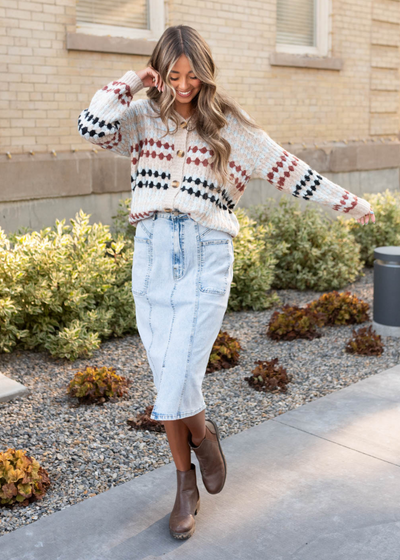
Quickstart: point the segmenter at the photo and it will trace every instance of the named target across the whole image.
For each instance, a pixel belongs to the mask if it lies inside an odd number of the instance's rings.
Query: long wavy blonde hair
[[[147,93],[151,107],[157,114],[156,118],[161,118],[167,129],[166,135],[175,133],[178,128],[179,120],[174,108],[176,92],[170,80],[170,72],[182,54],[188,58],[191,68],[195,75],[202,83],[200,90],[193,99],[192,104],[196,113],[195,127],[199,135],[209,146],[213,159],[211,165],[220,183],[226,184],[232,181],[227,170],[232,145],[220,134],[221,129],[227,124],[227,115],[231,112],[241,124],[258,129],[262,128],[253,120],[249,120],[245,115],[239,104],[225,92],[217,88],[216,79],[216,66],[213,60],[210,48],[206,42],[194,28],[186,25],[169,26],[164,32],[157,43],[148,62],[148,66],[154,68],[160,75],[165,85],[164,92],[160,92],[157,88],[148,88]],[[170,118],[175,123],[176,127],[171,133],[168,122]]]

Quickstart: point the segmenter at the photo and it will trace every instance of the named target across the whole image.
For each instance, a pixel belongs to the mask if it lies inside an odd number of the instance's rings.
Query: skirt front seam
[[[194,336],[196,330],[198,313],[199,303],[199,288],[200,276],[199,278],[200,270],[200,246],[197,242],[197,271],[195,289],[195,306],[193,318],[189,349],[187,357],[186,366],[185,377],[180,399],[179,406],[181,405],[182,399],[184,392],[186,384],[192,352]],[[195,224],[196,234],[198,233],[197,223]]]

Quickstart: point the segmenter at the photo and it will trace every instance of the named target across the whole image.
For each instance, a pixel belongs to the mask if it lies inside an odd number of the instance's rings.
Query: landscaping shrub
[[[131,202],[131,198],[129,196],[128,198],[119,200],[119,205],[116,216],[112,216],[113,223],[112,228],[113,233],[117,236],[122,236],[124,240],[133,244],[136,227],[131,224],[128,219],[130,211]]]
[[[4,452],[0,452],[0,506],[11,506],[14,504],[19,504],[25,506],[32,502],[42,499],[51,483],[50,482],[47,471],[42,467],[36,459],[27,455],[25,450],[9,448]]]
[[[356,332],[353,328],[352,337],[348,342],[345,348],[346,352],[369,356],[380,356],[384,350],[383,344],[380,335],[376,334],[370,325],[369,327],[359,328]]]
[[[255,221],[249,218],[243,209],[239,209],[234,212],[240,224],[240,232],[234,239],[234,272],[230,295],[228,302],[228,311],[234,311],[246,309],[260,310],[269,308],[280,301],[276,292],[271,293],[271,287],[274,277],[276,259],[273,255],[273,251],[269,240],[271,225],[257,225]]]
[[[252,375],[244,378],[255,390],[267,392],[268,391],[275,393],[282,392],[287,392],[287,384],[292,380],[292,376],[289,376],[286,370],[283,366],[278,366],[278,357],[271,360],[259,360],[254,362],[257,366],[251,371]]]
[[[363,226],[354,219],[347,222],[347,226],[356,241],[361,247],[361,257],[367,266],[372,267],[374,259],[373,255],[375,247],[388,246],[400,246],[400,192],[391,192],[388,188],[384,193],[371,194],[367,193],[362,196],[371,204],[375,214],[376,220],[375,224],[369,223]],[[345,221],[341,215],[338,220],[344,223]]]
[[[325,315],[325,320],[324,324],[327,326],[342,325],[348,325],[356,323],[362,323],[370,320],[368,312],[370,305],[366,302],[359,300],[357,296],[353,295],[348,291],[339,293],[336,291],[324,294],[306,306],[313,310],[319,311]]]
[[[115,373],[115,368],[111,367],[102,367],[100,368],[87,366],[84,372],[79,371],[75,374],[67,389],[67,393],[72,397],[78,398],[80,402],[86,404],[95,402],[102,403],[112,398],[116,398],[124,396],[128,390],[128,386],[133,382]]]
[[[165,428],[163,423],[159,421],[155,420],[150,417],[153,409],[153,405],[146,406],[145,412],[137,415],[136,420],[130,419],[127,420],[127,424],[133,429],[144,431],[146,430],[158,432],[165,432]]]
[[[10,352],[18,343],[25,349],[47,349],[53,356],[74,359],[81,356],[90,356],[102,341],[110,337],[137,332],[134,304],[131,291],[132,248],[120,235],[113,241],[108,226],[97,224],[89,225],[89,216],[80,211],[69,225],[65,225],[65,220],[57,221],[55,226],[23,235],[12,235],[8,237],[0,228],[0,352]]]
[[[208,364],[206,369],[206,373],[210,373],[222,369],[228,369],[236,366],[239,360],[239,351],[241,348],[239,341],[235,338],[230,336],[226,331],[221,331],[218,335],[213,345]]]
[[[273,226],[267,230],[266,241],[273,249],[274,255],[277,260],[275,274],[272,284],[272,288],[323,291],[341,288],[349,283],[353,282],[362,271],[363,263],[360,256],[360,247],[349,231],[347,225],[337,220],[333,220],[315,204],[302,211],[298,201],[290,201],[286,198],[281,198],[278,205],[272,206],[273,199],[270,203],[252,206],[248,210],[248,214],[260,224],[269,224]]]
[[[306,306],[303,308],[295,305],[291,306],[287,304],[282,307],[282,312],[275,310],[270,319],[267,329],[267,336],[274,340],[284,340],[289,341],[300,338],[305,339],[312,339],[321,337],[321,333],[317,331],[317,327],[322,327],[325,322],[325,315]]]

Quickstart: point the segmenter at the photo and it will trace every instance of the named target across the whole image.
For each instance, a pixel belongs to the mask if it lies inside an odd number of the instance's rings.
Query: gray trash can
[[[391,246],[374,248],[374,289],[373,312],[373,328],[379,335],[400,337],[400,247]]]

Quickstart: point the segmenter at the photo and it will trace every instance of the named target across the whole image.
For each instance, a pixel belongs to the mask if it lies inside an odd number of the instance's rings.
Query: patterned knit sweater
[[[224,231],[235,237],[239,231],[239,223],[234,213],[234,209],[242,195],[250,178],[261,177],[278,189],[299,198],[314,201],[358,219],[370,212],[370,206],[367,201],[353,194],[311,169],[309,165],[284,149],[269,137],[265,131],[243,126],[231,113],[227,117],[228,124],[221,130],[221,135],[229,141],[232,147],[228,167],[232,185],[219,184],[209,160],[213,153],[209,146],[197,133],[195,127],[195,113],[187,121],[177,113],[181,126],[173,133],[175,126],[172,119],[170,125],[171,134],[163,137],[166,127],[151,106],[148,99],[133,100],[133,96],[144,87],[142,81],[134,71],[128,71],[119,80],[113,81],[96,92],[88,107],[82,111],[78,119],[78,130],[82,137],[102,148],[111,150],[131,159],[131,187],[132,195],[129,222],[134,226],[142,219],[149,217],[157,210],[179,210],[205,226]]]

